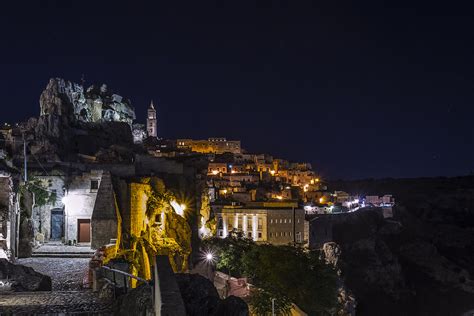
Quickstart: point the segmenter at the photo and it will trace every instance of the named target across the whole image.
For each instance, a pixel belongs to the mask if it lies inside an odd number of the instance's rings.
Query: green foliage
[[[35,204],[37,206],[43,206],[47,204],[55,204],[57,199],[57,194],[48,190],[48,186],[45,182],[37,178],[33,178],[24,186],[23,190],[27,190],[34,194]]]
[[[42,180],[37,178],[31,178],[26,184],[20,185],[19,189],[20,195],[20,206],[22,210],[24,216],[28,217],[31,215],[26,212],[29,206],[25,205],[25,196],[28,192],[34,195],[34,202],[36,206],[43,206],[49,204],[55,204],[57,200],[57,193],[53,192],[48,189],[49,185]]]
[[[232,236],[224,239],[214,238],[205,241],[204,246],[215,252],[217,259],[217,268],[234,276],[245,276],[250,279],[250,283],[260,289],[252,294],[252,306],[258,315],[264,315],[271,311],[271,298],[277,298],[278,314],[286,314],[292,301],[309,314],[323,315],[337,307],[337,275],[332,266],[328,265],[321,259],[319,251],[308,251],[301,248],[289,246],[275,246],[267,244],[256,244],[250,240]]]
[[[271,315],[272,309],[272,301],[274,298],[275,310],[278,315],[291,315],[291,301],[285,296],[278,295],[270,293],[267,291],[258,288],[253,290],[251,294],[250,304],[253,312],[258,315]]]
[[[223,239],[217,238],[210,238],[203,241],[203,248],[212,250],[218,258],[216,265],[217,269],[221,270],[235,277],[240,277],[246,275],[243,264],[243,256],[246,251],[250,251],[255,244],[249,239],[233,237]]]

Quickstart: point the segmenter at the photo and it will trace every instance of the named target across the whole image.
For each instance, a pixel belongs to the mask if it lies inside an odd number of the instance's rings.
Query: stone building
[[[93,170],[74,177],[68,187],[63,200],[64,206],[64,222],[65,231],[64,236],[66,241],[75,240],[79,243],[91,243],[91,221],[103,172],[102,170]]]
[[[147,131],[148,137],[157,137],[157,116],[156,111],[153,104],[152,100],[148,109],[147,122]]]
[[[0,258],[4,258],[8,256],[13,257],[17,257],[18,237],[19,211],[19,202],[17,196],[14,191],[13,177],[8,172],[0,171]]]
[[[213,175],[224,174],[228,172],[228,164],[226,163],[210,162],[208,165],[208,175]]]
[[[74,243],[91,243],[91,221],[103,172],[102,170],[92,170],[75,175],[61,175],[37,176],[41,184],[41,188],[51,193],[56,197],[40,205],[35,203],[33,207],[32,217],[34,226],[35,239],[40,242],[55,241],[62,241]]]
[[[221,209],[216,211],[217,225],[217,237],[222,238],[226,238],[232,231],[241,232],[243,236],[250,238],[256,242],[266,242],[277,245],[284,245],[292,243],[303,243],[305,234],[305,214],[303,209],[288,206],[276,207],[267,203],[262,203],[262,206],[258,207],[225,206]]]
[[[112,239],[116,239],[121,233],[121,218],[116,207],[116,200],[111,177],[110,172],[104,172],[101,179],[92,215],[91,224],[91,248],[96,249],[110,243]]]
[[[177,141],[177,147],[180,149],[185,149],[200,153],[209,153],[220,154],[227,153],[240,154],[242,150],[241,149],[241,141],[230,141],[225,138],[210,138],[207,140],[179,139]]]
[[[41,201],[33,196],[32,218],[33,222],[34,236],[37,241],[42,243],[51,240],[61,240],[65,237],[64,230],[64,206],[63,202],[65,193],[66,177],[62,175],[57,175],[43,176],[39,175],[34,177],[35,179],[31,185],[33,190],[40,190],[47,193],[49,197]]]

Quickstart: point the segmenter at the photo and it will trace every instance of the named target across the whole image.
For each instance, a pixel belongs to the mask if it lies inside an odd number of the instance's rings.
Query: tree
[[[252,306],[257,314],[265,315],[267,312],[271,312],[271,299],[275,297],[277,304],[276,308],[280,314],[288,313],[292,301],[309,314],[326,314],[338,306],[337,295],[337,274],[333,267],[327,264],[322,260],[318,251],[308,251],[302,248],[290,246],[277,246],[266,244],[257,244],[248,239],[232,236],[224,239],[214,238],[206,241],[206,246],[214,251],[217,257],[217,268],[226,271],[230,271],[233,276],[245,276],[249,278],[249,282],[258,288],[252,292]]]

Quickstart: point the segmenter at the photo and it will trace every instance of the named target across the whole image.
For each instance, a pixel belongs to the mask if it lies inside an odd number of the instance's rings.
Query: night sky
[[[116,1],[93,1],[32,1],[0,8],[0,75],[1,121],[20,121],[39,114],[39,96],[51,76],[79,82],[83,73],[87,84],[104,82],[117,93],[132,100],[139,121],[144,121],[150,98],[156,102],[159,118],[159,135],[166,138],[195,138],[224,137],[241,140],[244,148],[251,152],[264,152],[295,161],[308,161],[326,178],[404,177],[465,175],[474,170],[473,121],[474,113],[473,8],[451,2],[421,1],[400,2],[366,1],[341,2],[337,1],[290,1],[286,2],[256,1],[200,1],[158,1],[145,5],[133,0],[121,5]]]

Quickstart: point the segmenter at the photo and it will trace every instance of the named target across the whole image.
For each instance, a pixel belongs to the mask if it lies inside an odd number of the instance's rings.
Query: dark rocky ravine
[[[344,189],[349,192],[392,193],[397,196],[397,204],[394,210],[394,219],[384,220],[380,212],[375,209],[342,215],[333,226],[333,238],[340,248],[340,256],[337,260],[347,286],[354,293],[357,300],[357,315],[460,315],[474,308],[474,216],[474,177],[448,179],[444,178],[430,179],[387,180],[347,183]]]

